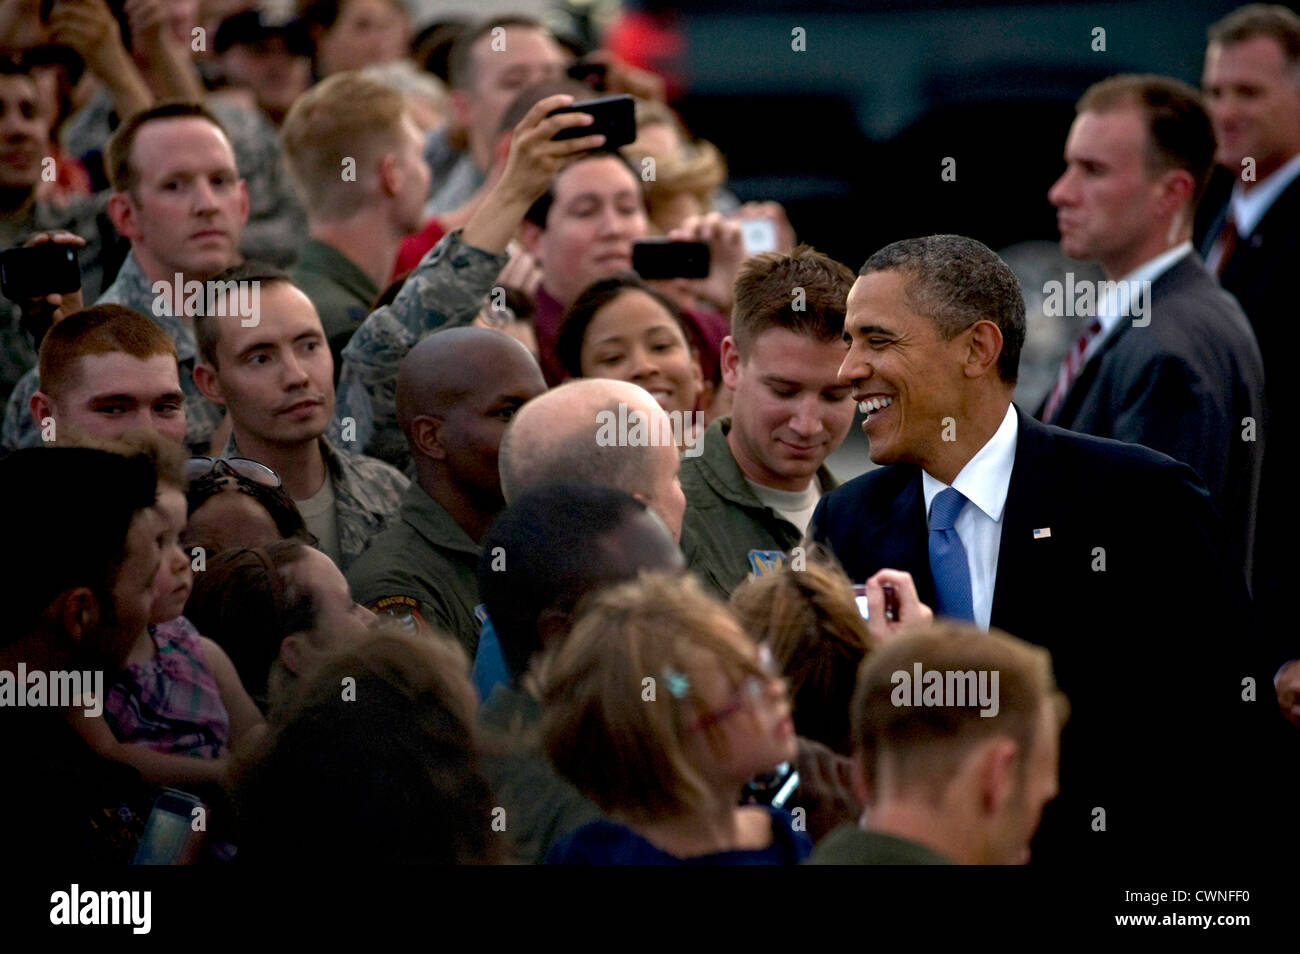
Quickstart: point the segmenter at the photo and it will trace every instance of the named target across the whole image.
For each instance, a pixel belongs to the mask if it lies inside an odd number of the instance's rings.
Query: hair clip
[[[687,695],[691,687],[689,679],[686,675],[677,670],[666,667],[660,671],[669,691],[676,699],[682,699]]]

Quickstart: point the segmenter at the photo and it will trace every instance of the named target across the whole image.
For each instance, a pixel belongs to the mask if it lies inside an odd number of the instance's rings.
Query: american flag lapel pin
[[[1051,527],[1045,527],[1043,528],[1039,528],[1033,529],[1033,539],[1039,539],[1047,538],[1051,537]]]

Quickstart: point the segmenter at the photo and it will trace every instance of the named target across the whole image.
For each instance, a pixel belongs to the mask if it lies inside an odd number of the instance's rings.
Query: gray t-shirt
[[[341,561],[333,476],[327,473],[326,479],[317,493],[310,498],[299,500],[295,499],[295,503],[303,517],[307,527],[318,539],[318,548],[339,565]]]

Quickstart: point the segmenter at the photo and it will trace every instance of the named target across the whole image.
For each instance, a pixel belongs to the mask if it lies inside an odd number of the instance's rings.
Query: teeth
[[[864,401],[860,402],[858,406],[860,411],[865,414],[870,414],[892,405],[893,401],[893,397],[875,397]]]

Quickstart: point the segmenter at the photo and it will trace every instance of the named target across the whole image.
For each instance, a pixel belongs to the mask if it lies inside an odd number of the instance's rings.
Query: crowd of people
[[[775,200],[741,204],[727,188],[725,157],[672,111],[664,79],[605,50],[583,48],[526,15],[420,23],[402,0],[315,0],[293,9],[170,0],[0,0],[0,277],[1,496],[10,557],[0,578],[0,758],[8,768],[0,799],[15,857],[50,863],[1036,864],[1100,870],[1147,859],[1229,860],[1289,837],[1300,748],[1300,651],[1287,605],[1292,531],[1283,464],[1295,421],[1279,363],[1295,330],[1283,284],[1300,255],[1300,15],[1254,3],[1209,26],[1201,90],[1155,75],[1117,74],[1082,92],[1052,190],[1063,255],[1104,271],[1065,304],[1080,334],[1040,407],[1014,402],[1026,334],[1026,291],[998,253],[964,235],[904,236],[849,267],[816,250]],[[637,275],[633,245],[652,238],[707,247],[703,271]],[[573,104],[612,94],[633,97],[635,139],[618,146]],[[841,484],[826,464],[860,418],[873,468]],[[72,249],[81,287],[69,289],[51,264]]]

